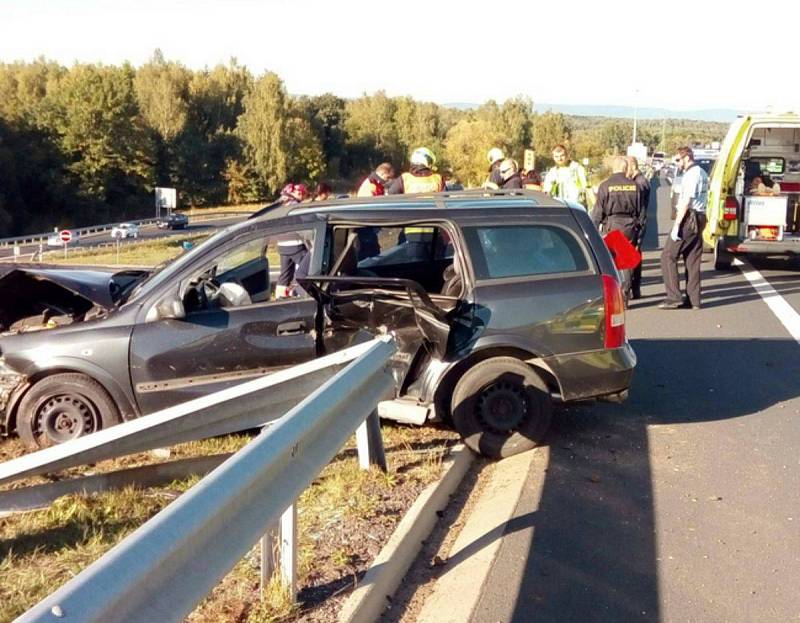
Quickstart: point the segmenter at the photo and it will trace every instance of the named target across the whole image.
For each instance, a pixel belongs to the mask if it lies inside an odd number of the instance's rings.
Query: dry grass
[[[190,216],[202,216],[206,214],[221,213],[254,212],[263,207],[267,202],[244,204],[217,206],[201,207],[194,207],[177,210],[181,213]]]
[[[65,260],[63,252],[55,251],[45,253],[42,261],[46,263],[61,264],[100,265],[153,266],[176,257],[183,252],[182,243],[187,240],[195,246],[210,236],[209,232],[195,234],[177,235],[148,241],[125,243],[119,245],[119,253],[113,244],[106,246],[71,250]]]
[[[298,499],[299,548],[298,575],[300,590],[299,603],[293,603],[278,581],[269,586],[263,602],[259,598],[258,546],[241,560],[189,617],[192,622],[231,621],[239,622],[305,620],[333,621],[339,603],[376,555],[419,492],[440,475],[442,458],[458,437],[450,431],[431,428],[415,428],[383,424],[383,432],[390,472],[359,470],[353,439]],[[163,487],[124,490],[88,496],[64,496],[48,509],[0,519],[0,571],[4,580],[0,593],[0,622],[13,619],[65,582],[194,484],[193,478]],[[246,434],[224,437],[171,447],[171,459],[236,451],[251,440]],[[157,462],[151,453],[143,453],[75,469],[71,473],[99,472]],[[0,445],[3,458],[17,456],[23,449],[11,439]],[[40,477],[27,480],[27,484],[45,481]]]

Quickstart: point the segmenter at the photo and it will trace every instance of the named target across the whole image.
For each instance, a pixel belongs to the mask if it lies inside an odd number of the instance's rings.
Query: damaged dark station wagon
[[[275,208],[264,215],[225,229],[170,263],[151,271],[126,271],[114,274],[66,269],[16,269],[0,278],[0,410],[4,434],[15,431],[31,447],[55,444],[359,343],[381,333],[394,333],[399,349],[391,364],[396,381],[396,396],[379,404],[380,416],[415,424],[437,419],[451,422],[473,449],[491,457],[507,456],[536,445],[548,430],[554,403],[599,398],[618,400],[626,398],[636,358],[625,336],[623,299],[612,258],[584,211],[533,191],[486,193],[482,191],[340,200]],[[289,231],[300,235],[311,251],[309,277],[299,281],[296,297],[274,299],[278,238]]]

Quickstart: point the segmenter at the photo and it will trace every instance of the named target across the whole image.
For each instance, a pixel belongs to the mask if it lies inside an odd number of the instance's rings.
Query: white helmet
[[[493,164],[498,161],[505,160],[505,155],[503,150],[497,147],[493,147],[488,151],[487,155],[487,159],[489,164]]]
[[[410,161],[411,165],[417,165],[431,168],[435,165],[436,161],[435,155],[427,148],[423,147],[415,149],[411,156]]]
[[[507,181],[511,177],[518,171],[518,165],[516,161],[510,158],[503,160],[499,167],[500,174],[503,181]]]

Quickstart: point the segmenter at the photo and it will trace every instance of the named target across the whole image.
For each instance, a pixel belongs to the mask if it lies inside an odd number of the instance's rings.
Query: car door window
[[[464,233],[473,261],[476,279],[492,279],[536,275],[585,271],[590,268],[581,243],[568,231],[559,227],[540,225],[516,225],[508,226],[464,227]]]
[[[453,264],[454,251],[450,235],[445,228],[425,223],[412,223],[405,226],[344,228],[336,228],[333,245],[335,264],[338,275],[383,277],[410,279],[420,284],[428,293],[440,293],[446,280],[444,274],[446,269]]]
[[[188,313],[222,307],[231,308],[266,302],[275,300],[276,286],[281,259],[279,243],[287,237],[287,233],[267,233],[227,249],[195,273],[188,281],[183,293],[185,309]],[[291,232],[302,240],[310,252],[313,247],[314,232],[310,230]],[[307,297],[306,293],[294,283],[291,294],[296,297]]]

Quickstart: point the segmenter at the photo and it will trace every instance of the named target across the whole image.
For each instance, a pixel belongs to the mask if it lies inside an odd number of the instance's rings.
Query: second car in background
[[[185,229],[188,227],[189,219],[185,214],[176,213],[172,213],[159,219],[157,225],[159,229]]]

